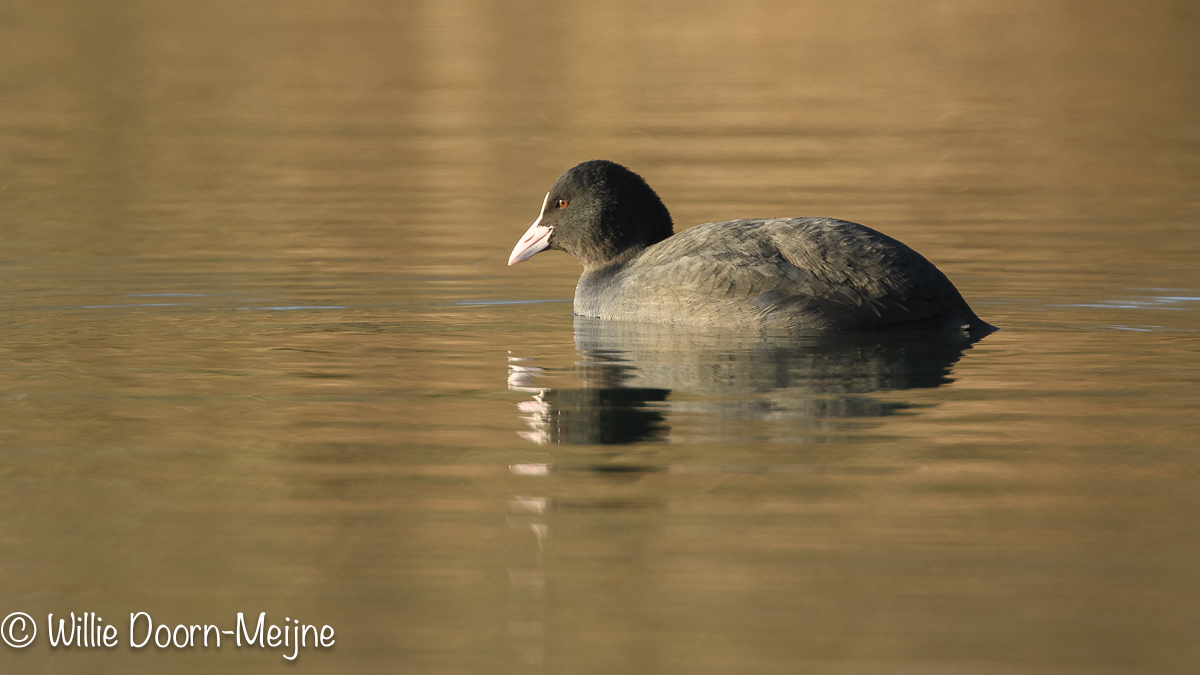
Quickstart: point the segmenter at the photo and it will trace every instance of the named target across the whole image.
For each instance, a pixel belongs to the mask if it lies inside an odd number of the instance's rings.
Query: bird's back
[[[827,218],[776,218],[727,221],[696,226],[649,247],[626,262],[583,274],[575,293],[575,313],[604,318],[714,326],[741,325],[818,332],[868,330],[888,328],[992,330],[977,317],[945,275],[921,255],[897,240],[855,223]]]

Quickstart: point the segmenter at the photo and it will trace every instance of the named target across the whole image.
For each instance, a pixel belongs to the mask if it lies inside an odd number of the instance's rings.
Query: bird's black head
[[[594,160],[579,164],[561,175],[552,186],[544,202],[541,214],[514,249],[509,264],[520,262],[545,249],[562,250],[576,257],[588,271],[626,260],[637,252],[673,235],[673,225],[669,212],[658,196],[640,176],[623,166],[606,160]]]

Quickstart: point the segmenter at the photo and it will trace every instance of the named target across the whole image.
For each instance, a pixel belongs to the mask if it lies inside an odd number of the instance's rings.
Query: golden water
[[[1190,2],[613,2],[16,2],[0,6],[0,616],[23,610],[40,623],[33,646],[0,649],[2,672],[263,672],[289,665],[278,648],[128,648],[128,615],[145,610],[159,623],[233,625],[237,612],[335,628],[336,646],[299,653],[306,672],[493,673],[1189,673],[1200,667],[1200,484],[1200,190],[1200,14]],[[1004,329],[973,345],[859,341],[773,341],[575,326],[569,310],[578,264],[555,252],[507,269],[505,258],[561,170],[600,156],[639,170],[670,206],[678,226],[749,216],[833,216],[864,223],[911,244],[947,272],[982,317]],[[46,615],[94,612],[121,631],[118,648],[50,648]]]

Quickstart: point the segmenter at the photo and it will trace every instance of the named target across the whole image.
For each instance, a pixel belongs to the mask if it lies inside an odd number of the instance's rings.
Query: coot
[[[860,224],[829,218],[789,218],[745,219],[699,225],[674,235],[670,212],[642,177],[625,167],[604,159],[579,163],[559,177],[545,197],[540,215],[513,249],[508,265],[519,263],[546,249],[565,251],[580,260],[584,269],[574,294],[574,310],[577,315],[609,319],[683,324],[706,327],[742,326],[819,333],[897,328],[966,331],[976,335],[996,328],[978,318],[949,279],[922,255],[896,240]]]

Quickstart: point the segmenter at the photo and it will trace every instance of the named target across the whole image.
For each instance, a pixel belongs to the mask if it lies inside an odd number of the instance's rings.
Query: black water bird
[[[828,218],[745,219],[704,224],[674,234],[671,216],[659,197],[639,174],[611,161],[595,160],[579,164],[560,176],[546,195],[541,213],[511,252],[509,266],[548,249],[565,251],[578,259],[584,268],[574,295],[574,311],[578,316],[710,327],[753,327],[817,333],[898,329],[958,331],[979,335],[996,329],[975,314],[949,279],[928,260],[903,243],[857,223]]]

